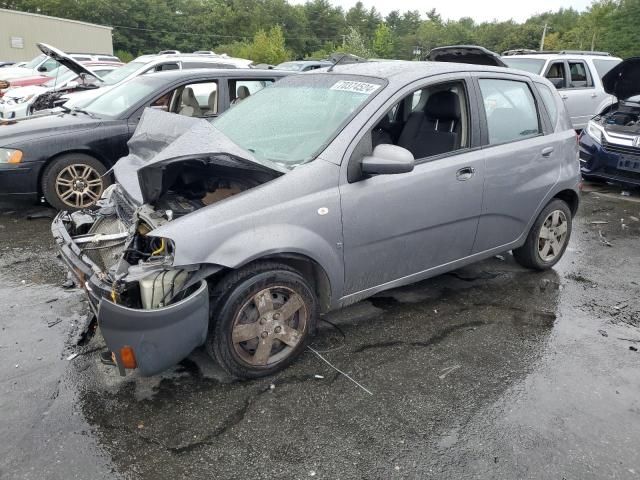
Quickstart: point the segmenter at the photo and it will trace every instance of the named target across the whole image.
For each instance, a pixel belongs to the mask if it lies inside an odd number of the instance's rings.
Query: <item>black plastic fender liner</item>
[[[136,358],[137,368],[142,376],[151,376],[169,368],[189,355],[192,350],[204,343],[207,335],[209,319],[209,295],[207,281],[201,281],[197,290],[185,299],[165,307],[150,310],[134,309],[119,305],[103,298],[100,303],[98,313],[98,324],[108,348],[114,353],[121,373],[125,372],[120,357],[120,348],[127,346],[132,348]]]

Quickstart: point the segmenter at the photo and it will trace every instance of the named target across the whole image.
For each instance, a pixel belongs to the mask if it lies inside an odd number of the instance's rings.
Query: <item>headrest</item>
[[[247,86],[240,86],[237,88],[238,98],[243,99],[244,99],[250,96],[250,94],[249,90]]]
[[[208,105],[210,109],[214,109],[216,105],[217,95],[217,90],[213,90],[210,94],[208,98]]]
[[[458,96],[456,93],[449,91],[440,91],[431,95],[427,101],[424,110],[426,116],[432,118],[442,120],[458,120],[460,117],[460,104]]]
[[[188,104],[193,103],[196,99],[195,100],[195,95],[192,88],[188,87],[184,89],[182,96],[182,101],[184,104]]]

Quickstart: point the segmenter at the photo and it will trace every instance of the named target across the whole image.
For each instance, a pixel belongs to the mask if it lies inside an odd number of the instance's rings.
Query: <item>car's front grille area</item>
[[[605,173],[616,177],[622,177],[635,180],[636,181],[640,181],[640,172],[635,172],[624,170],[619,169],[612,167],[605,167],[604,170]]]
[[[116,186],[111,196],[111,199],[115,207],[118,218],[126,225],[130,227],[133,223],[133,215],[135,210],[133,206],[126,198],[124,193],[121,191],[119,186]]]
[[[82,251],[86,255],[105,272],[107,270],[117,262],[125,247],[126,238],[111,240],[100,240],[98,236],[97,241],[88,243],[82,247]],[[114,216],[100,217],[87,233],[105,235],[122,233],[126,233],[127,229],[123,222]]]
[[[602,144],[603,149],[611,153],[616,153],[626,155],[636,156],[640,157],[640,148],[631,146],[617,144],[608,142],[603,139]]]

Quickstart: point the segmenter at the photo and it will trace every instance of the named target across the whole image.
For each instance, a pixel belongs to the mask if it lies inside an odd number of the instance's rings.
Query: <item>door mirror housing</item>
[[[38,73],[39,72],[47,72],[48,70],[46,66],[42,65],[37,68]]]
[[[361,164],[362,172],[369,175],[392,174],[398,174],[410,172],[414,169],[415,161],[413,154],[405,148],[390,144],[382,144],[375,147],[371,156],[365,156],[362,160]]]

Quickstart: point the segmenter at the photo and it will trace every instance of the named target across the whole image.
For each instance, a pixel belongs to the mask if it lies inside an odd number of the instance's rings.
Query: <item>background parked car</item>
[[[58,61],[44,52],[22,66],[19,67],[15,66],[5,67],[0,70],[0,79],[5,80],[37,75],[43,73],[50,72],[59,67]],[[79,62],[114,62],[121,63],[120,59],[116,56],[110,55],[83,53],[70,53],[69,56]]]
[[[630,185],[640,186],[640,57],[634,57],[625,60],[609,71],[603,78],[603,84],[606,92],[617,97],[618,101],[607,113],[597,116],[590,120],[580,137],[580,160],[583,177],[590,180],[609,181]]]
[[[118,68],[124,64],[83,62],[81,65],[87,70],[81,71],[73,71],[62,65],[52,73],[45,83],[20,87],[13,85],[6,90],[0,101],[0,119],[19,119],[31,115],[34,109],[39,110],[50,108],[50,103],[45,101],[52,96],[45,94],[52,93],[59,95],[69,92],[99,87],[100,78]]]
[[[43,196],[54,207],[60,209],[77,209],[92,205],[110,182],[110,177],[104,175],[116,161],[128,153],[127,142],[134,131],[143,111],[147,107],[188,116],[213,117],[228,109],[242,91],[254,92],[269,85],[288,73],[271,70],[267,71],[243,69],[200,69],[196,70],[181,70],[140,76],[106,91],[82,110],[71,110],[59,115],[36,116],[13,122],[0,128],[0,193],[13,195]]]
[[[577,130],[583,129],[591,118],[595,115],[605,112],[616,102],[616,98],[605,91],[601,77],[623,60],[604,52],[560,51],[562,52],[530,52],[523,54],[517,50],[504,53],[502,59],[509,67],[534,73],[544,76],[557,88],[570,116],[573,127]]]
[[[103,84],[100,91],[75,92],[63,96],[56,102],[55,106],[66,104],[67,108],[82,107],[101,94],[106,90],[143,74],[172,70],[210,68],[249,68],[251,61],[225,55],[165,53],[154,55],[144,55],[137,58],[118,70],[106,75],[103,79]]]

